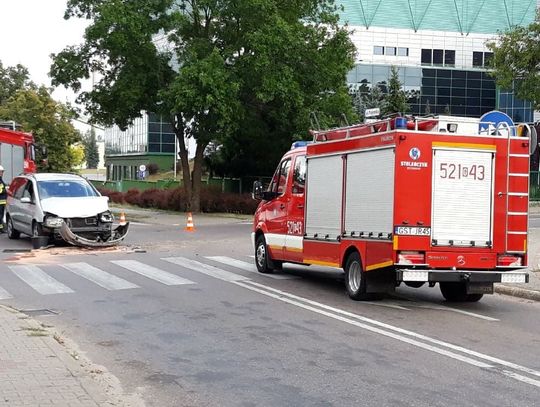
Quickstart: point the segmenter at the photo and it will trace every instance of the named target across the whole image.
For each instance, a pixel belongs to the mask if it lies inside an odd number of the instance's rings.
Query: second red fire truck
[[[534,130],[526,125],[516,125],[502,112],[490,112],[479,119],[444,116],[424,118],[400,117],[313,133],[313,142],[297,142],[283,157],[268,188],[264,191],[261,182],[254,183],[254,197],[262,200],[255,214],[252,234],[257,268],[262,274],[280,269],[284,262],[339,267],[345,271],[345,285],[350,297],[356,300],[370,299],[392,291],[401,283],[414,287],[439,285],[443,296],[450,301],[479,301],[484,294],[493,293],[493,284],[497,282],[524,283],[528,281],[527,258],[529,155]]]
[[[14,123],[8,122],[6,123],[0,123],[0,164],[4,167],[5,171],[3,179],[6,184],[10,183],[13,177],[23,173],[36,173],[35,150],[34,139],[32,134],[18,131],[14,129]]]

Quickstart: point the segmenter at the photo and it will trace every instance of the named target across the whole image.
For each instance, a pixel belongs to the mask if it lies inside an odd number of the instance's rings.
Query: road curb
[[[494,285],[494,292],[501,294],[513,296],[517,297],[536,301],[540,301],[540,291],[525,289],[519,287],[515,287],[498,284]]]

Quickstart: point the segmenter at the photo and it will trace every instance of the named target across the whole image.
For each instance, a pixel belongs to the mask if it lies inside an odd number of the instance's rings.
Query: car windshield
[[[93,197],[98,195],[91,185],[83,181],[69,180],[70,181],[62,180],[51,180],[47,181],[38,181],[38,192],[41,199],[45,199],[55,197]]]

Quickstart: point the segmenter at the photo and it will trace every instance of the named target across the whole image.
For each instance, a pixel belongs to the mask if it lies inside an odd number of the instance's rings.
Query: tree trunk
[[[179,143],[180,153],[179,151],[180,156],[182,172],[183,188],[185,195],[186,202],[187,206],[186,210],[191,210],[192,194],[192,187],[191,176],[189,166],[189,160],[188,151],[186,147],[185,140],[184,123],[183,125],[182,117],[178,115],[174,121],[173,119],[173,127],[177,138]]]
[[[194,161],[194,168],[192,178],[192,184],[191,207],[193,212],[200,212],[200,199],[202,171],[203,156],[204,150],[206,146],[201,143],[197,143],[196,151]]]

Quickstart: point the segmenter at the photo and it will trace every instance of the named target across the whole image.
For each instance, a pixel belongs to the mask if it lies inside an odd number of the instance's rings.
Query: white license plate
[[[501,275],[501,282],[504,283],[524,283],[526,282],[526,278],[525,274],[507,273]]]
[[[398,235],[422,236],[430,236],[431,234],[431,228],[429,227],[412,227],[400,226],[396,226],[395,229],[395,234]]]

